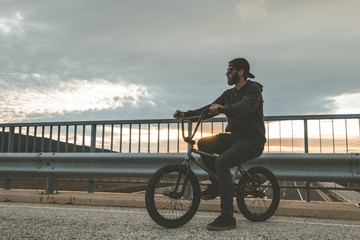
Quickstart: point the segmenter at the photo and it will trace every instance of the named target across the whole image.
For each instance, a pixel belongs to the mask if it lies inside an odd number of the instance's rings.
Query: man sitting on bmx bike
[[[205,190],[201,192],[201,198],[205,200],[213,199],[220,195],[221,205],[221,215],[211,223],[207,225],[207,230],[224,230],[236,228],[236,221],[233,215],[234,209],[233,205],[234,189],[232,177],[230,169],[235,166],[246,161],[260,156],[263,152],[266,140],[265,135],[265,128],[263,118],[263,100],[262,95],[263,85],[247,79],[256,77],[250,71],[250,66],[247,60],[243,58],[236,58],[229,62],[226,74],[227,78],[227,82],[229,86],[235,85],[235,87],[227,90],[211,104],[195,110],[184,112],[177,110],[174,114],[174,118],[198,116],[204,109],[210,109],[206,118],[210,118],[222,113],[227,116],[228,124],[225,130],[227,133],[201,138],[198,142],[198,149],[205,152],[220,154],[216,159],[202,155],[202,159],[207,167],[217,175],[217,179],[210,177],[211,183]]]

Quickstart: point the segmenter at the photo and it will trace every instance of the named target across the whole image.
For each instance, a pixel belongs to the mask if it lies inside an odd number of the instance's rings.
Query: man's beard
[[[229,79],[228,77],[228,85],[231,86],[237,83],[240,79],[238,75],[236,74],[232,76],[233,77]]]

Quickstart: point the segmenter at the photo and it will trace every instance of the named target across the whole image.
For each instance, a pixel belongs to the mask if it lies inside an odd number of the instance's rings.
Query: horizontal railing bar
[[[49,174],[59,176],[68,175],[113,176],[149,177],[158,169],[165,164],[174,163],[181,163],[184,159],[184,154],[174,153],[35,153],[0,153],[0,173],[10,174],[14,173],[21,174]],[[246,169],[255,166],[262,166],[269,169],[281,180],[321,181],[328,182],[340,181],[353,182],[360,182],[360,154],[286,154],[265,153],[261,157],[249,161],[243,164]],[[195,165],[191,168],[201,177],[209,176],[200,168]]]
[[[149,182],[145,181],[141,181],[133,180],[134,181],[126,180],[93,180],[94,183],[133,183],[146,184]],[[56,179],[56,181],[63,182],[83,182],[85,183],[90,181],[88,179],[84,180],[74,179],[75,180],[69,179]]]
[[[355,119],[360,118],[360,114],[333,114],[331,115],[294,115],[274,116],[265,116],[264,119],[266,121],[271,121],[290,120],[314,120],[325,119],[323,120],[330,119]]]
[[[14,123],[10,123],[0,124],[0,127],[37,126],[48,126],[69,125],[110,125],[115,124],[113,125],[120,124],[154,124],[161,123],[159,124],[166,123],[177,123],[180,121],[177,119],[149,119],[145,120],[118,120],[96,121],[80,121],[58,122],[44,122]],[[353,119],[360,118],[360,114],[332,114],[328,115],[295,115],[273,116],[265,116],[264,119],[266,121],[294,120],[307,120],[330,119]],[[223,117],[216,117],[211,119],[206,120],[205,122],[222,122],[227,119]]]
[[[323,190],[336,190],[353,191],[360,191],[360,189],[359,187],[347,188],[331,187],[314,187],[298,186],[300,185],[296,186],[281,185],[278,187],[282,188],[291,189],[307,189],[316,190],[314,189]]]
[[[148,119],[150,120],[118,120],[108,121],[80,121],[58,122],[44,122],[22,123],[14,123],[0,124],[0,127],[25,126],[44,126],[73,125],[71,126],[78,125],[116,125],[125,124],[123,125],[130,124],[147,124],[168,123],[176,123],[180,121],[177,119],[152,119],[154,120]]]

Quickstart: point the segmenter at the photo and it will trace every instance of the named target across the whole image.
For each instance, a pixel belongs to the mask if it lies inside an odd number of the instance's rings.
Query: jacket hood
[[[262,85],[259,83],[255,81],[249,80],[248,79],[247,84],[251,85],[252,84],[257,84],[259,87],[262,93],[263,91],[263,85]]]

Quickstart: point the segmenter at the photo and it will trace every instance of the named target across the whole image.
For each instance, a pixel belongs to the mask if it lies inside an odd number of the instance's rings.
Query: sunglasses
[[[229,68],[228,68],[226,72],[227,74],[232,72],[232,70],[236,70],[237,69],[231,67]]]

